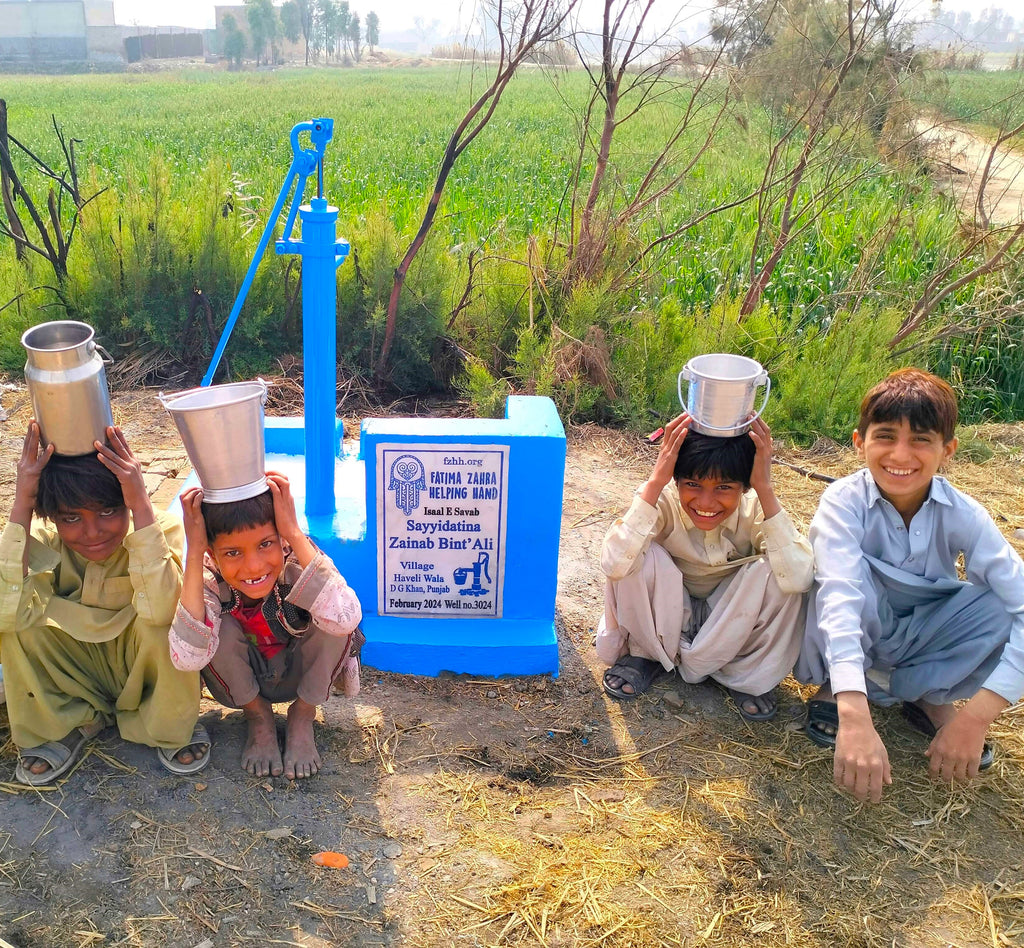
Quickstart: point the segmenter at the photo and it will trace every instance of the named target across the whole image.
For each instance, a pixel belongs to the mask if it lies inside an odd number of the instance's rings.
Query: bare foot
[[[313,726],[318,706],[309,704],[297,697],[288,710],[284,763],[285,776],[290,779],[303,779],[314,775],[320,770],[321,760],[316,747],[313,732]]]
[[[254,700],[242,707],[248,726],[247,740],[243,750],[241,767],[252,776],[262,777],[280,775],[284,769],[277,737],[276,725],[272,705],[264,698],[257,696]]]

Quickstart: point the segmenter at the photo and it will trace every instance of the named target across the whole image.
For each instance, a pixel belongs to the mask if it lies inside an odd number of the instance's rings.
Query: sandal
[[[83,746],[104,728],[103,721],[96,721],[91,724],[78,727],[59,741],[50,741],[38,746],[21,750],[15,772],[15,778],[19,783],[29,786],[45,786],[51,784],[74,767],[81,757]],[[32,772],[26,762],[34,758],[41,760],[49,765],[49,769],[39,773]]]
[[[625,656],[604,672],[603,685],[606,694],[618,700],[631,700],[638,697],[648,691],[656,679],[672,673],[665,670],[660,662],[636,656]],[[612,686],[609,682],[609,677],[616,677],[622,679],[622,684]],[[632,686],[633,692],[626,692],[622,690],[624,684]]]
[[[722,685],[723,690],[732,698],[742,718],[751,722],[769,721],[775,718],[778,712],[778,706],[774,694],[774,689],[757,696],[735,690],[726,686]],[[753,712],[748,711],[744,706],[745,701],[763,701],[770,706],[766,710]]]
[[[919,706],[912,702],[904,701],[900,713],[912,728],[930,738],[934,738],[937,733],[937,729],[927,713]],[[978,768],[979,772],[989,769],[994,764],[994,748],[987,740],[984,744]]]
[[[836,744],[836,735],[839,725],[838,711],[836,701],[819,699],[807,701],[807,715],[804,730],[806,735],[811,741],[819,746],[834,749]],[[831,727],[833,732],[826,731],[824,727]]]
[[[170,773],[181,776],[197,773],[202,770],[209,764],[210,756],[211,740],[204,726],[197,722],[193,730],[191,738],[185,745],[176,749],[157,747],[156,752],[159,763]],[[196,745],[204,745],[207,751],[200,757],[194,757],[192,762],[185,764],[178,760],[177,756],[181,751]]]

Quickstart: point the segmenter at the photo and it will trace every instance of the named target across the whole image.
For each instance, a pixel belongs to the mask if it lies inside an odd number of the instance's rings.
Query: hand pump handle
[[[333,134],[333,119],[319,118],[297,124],[291,129],[290,140],[293,156],[291,164],[245,276],[206,373],[200,386],[207,386],[211,384],[267,246],[271,238],[281,212],[296,179],[298,180],[284,230],[284,240],[290,237],[298,210],[303,198],[307,177],[318,170],[318,196],[322,196],[323,163],[324,151]],[[298,136],[308,131],[313,148],[306,149],[302,147]]]

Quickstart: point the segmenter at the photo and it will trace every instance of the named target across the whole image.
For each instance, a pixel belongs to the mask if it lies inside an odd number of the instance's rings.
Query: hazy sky
[[[115,17],[118,24],[131,25],[137,22],[141,25],[176,25],[203,28],[214,28],[214,3],[209,0],[114,0]],[[438,18],[449,30],[457,27],[460,11],[464,14],[472,8],[472,2],[463,3],[459,0],[434,0],[429,5],[416,0],[350,0],[350,7],[363,16],[372,10],[377,13],[383,25],[390,29],[412,28],[416,17],[422,17],[428,22]]]
[[[383,30],[390,32],[413,27],[416,17],[421,17],[428,23],[438,19],[440,32],[453,31],[470,22],[475,0],[436,0],[426,5],[420,0],[350,0],[351,8],[363,16],[372,10],[379,16]],[[211,29],[214,25],[213,3],[208,0],[114,0],[116,22],[123,25],[175,25]],[[683,24],[701,17],[698,10],[713,7],[713,1],[681,3],[676,0],[657,0],[654,9],[663,26],[675,21]],[[954,11],[967,10],[975,16],[987,7],[999,7],[1014,16],[1019,0],[947,0],[943,8]],[[913,0],[926,15],[931,5],[926,0]],[[592,10],[599,7],[598,0],[584,0],[584,6]]]

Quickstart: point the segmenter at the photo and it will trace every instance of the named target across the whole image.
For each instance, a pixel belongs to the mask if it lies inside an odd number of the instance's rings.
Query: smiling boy
[[[605,577],[605,611],[597,633],[597,655],[611,666],[604,674],[604,690],[614,698],[631,699],[647,690],[657,676],[676,670],[686,682],[695,683],[710,677],[727,689],[745,720],[770,720],[778,711],[772,690],[790,671],[801,644],[805,595],[812,582],[812,557],[808,541],[798,533],[773,491],[771,475],[771,432],[762,420],[756,419],[748,433],[725,439],[690,431],[691,418],[684,413],[668,423],[652,474],[638,489],[629,510],[613,524],[604,541],[601,564]]]
[[[192,488],[181,495],[187,545],[181,600],[169,635],[171,658],[177,668],[201,670],[206,687],[222,705],[243,710],[248,727],[241,767],[255,777],[284,775],[291,780],[316,775],[322,762],[314,740],[313,725],[319,705],[327,700],[334,680],[343,681],[347,696],[358,692],[359,601],[331,561],[299,528],[287,476],[269,471],[267,479],[268,490],[252,498],[226,503],[204,503],[202,488]],[[284,756],[279,749],[273,705],[289,701]]]
[[[966,781],[992,763],[992,749],[984,742],[987,729],[1000,712],[1024,694],[1024,566],[982,506],[936,474],[956,451],[957,398],[947,382],[919,369],[904,369],[890,375],[865,395],[853,441],[867,467],[827,487],[809,530],[816,560],[816,585],[796,674],[801,681],[822,685],[808,709],[806,732],[815,743],[835,748],[834,779],[859,799],[877,802],[891,777],[888,753],[872,722],[869,701],[884,705],[900,703],[910,724],[933,738],[927,752],[931,776],[944,781]],[[957,562],[962,553],[967,582],[958,579]],[[959,709],[952,701],[969,698]]]
[[[181,528],[171,517],[157,517],[146,490],[142,470],[119,427],[106,428],[108,444],[95,443],[97,454],[75,457],[55,456],[52,444],[43,448],[38,424],[31,422],[23,444],[10,519],[0,538],[0,619],[11,735],[20,752],[15,779],[31,786],[47,785],[75,767],[86,742],[115,721],[123,739],[157,748],[158,762],[174,774],[192,774],[209,762],[209,737],[198,721],[199,677],[174,668],[166,651],[166,636],[181,588]]]

